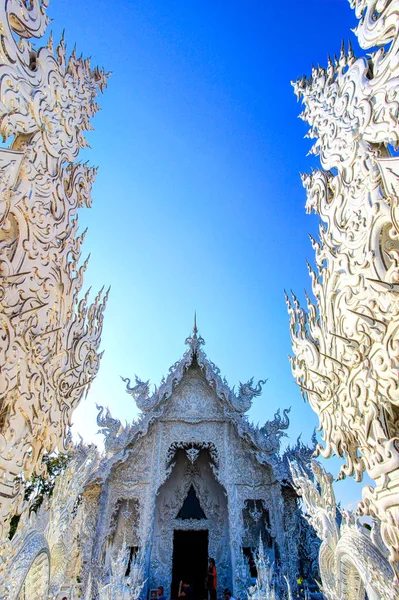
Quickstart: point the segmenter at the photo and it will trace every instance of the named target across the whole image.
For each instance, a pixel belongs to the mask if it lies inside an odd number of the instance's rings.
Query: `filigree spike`
[[[387,156],[386,146],[396,147],[399,139],[396,114],[391,107],[399,103],[399,64],[397,60],[399,41],[399,13],[394,2],[350,0],[360,21],[355,32],[361,47],[374,50],[356,60],[350,40],[346,51],[343,41],[339,57],[328,58],[327,71],[311,68],[311,80],[297,81],[295,91],[303,103],[302,118],[310,124],[310,135],[317,140],[310,152],[319,155],[322,169],[302,178],[307,197],[306,210],[320,216],[319,242],[311,240],[316,256],[317,273],[308,265],[315,303],[308,301],[306,313],[295,299],[287,303],[294,356],[290,361],[294,377],[318,415],[325,439],[325,457],[334,453],[346,459],[341,474],[359,479],[366,470],[376,482],[375,490],[365,487],[363,491],[363,512],[377,516],[393,569],[399,561],[399,480],[397,476],[399,449],[393,440],[399,437],[398,419],[393,416],[398,405],[399,348],[395,333],[399,326],[399,306],[396,300],[399,276],[398,230],[397,202],[393,200],[399,177],[399,159],[394,156]]]
[[[13,139],[12,149],[0,148],[0,183],[7,198],[7,219],[16,227],[4,229],[0,271],[7,290],[0,302],[3,325],[4,356],[1,367],[3,379],[0,402],[3,408],[0,423],[1,452],[0,461],[0,542],[8,535],[10,517],[19,511],[23,493],[20,482],[41,470],[41,457],[57,448],[64,452],[69,443],[69,424],[74,410],[98,371],[100,357],[99,348],[105,302],[101,306],[97,300],[91,308],[87,308],[87,297],[81,300],[80,295],[87,260],[79,267],[84,235],[78,236],[77,212],[79,207],[89,202],[92,174],[76,162],[81,142],[80,133],[89,123],[94,99],[105,84],[104,76],[99,81],[88,65],[77,64],[74,52],[66,70],[64,33],[57,48],[55,61],[52,33],[44,47],[37,51],[30,40],[44,35],[49,20],[46,11],[48,0],[15,0],[0,3],[0,33],[2,54],[2,100],[0,104],[0,133],[3,140]],[[0,587],[5,580],[4,571],[8,555],[0,550]],[[0,597],[9,597],[8,593],[0,589]]]

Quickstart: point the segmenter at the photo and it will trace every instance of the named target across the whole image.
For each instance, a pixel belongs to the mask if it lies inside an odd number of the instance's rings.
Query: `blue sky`
[[[184,339],[190,331],[195,309],[208,356],[219,366],[231,385],[252,377],[269,379],[261,398],[256,399],[249,416],[258,423],[271,418],[276,409],[292,406],[290,434],[292,443],[300,433],[307,442],[318,421],[293,381],[287,356],[291,352],[288,321],[283,290],[292,288],[301,296],[310,283],[304,259],[314,258],[307,233],[317,233],[317,219],[304,212],[305,194],[298,174],[317,166],[317,159],[305,157],[311,143],[303,139],[308,127],[296,117],[301,111],[289,82],[311,71],[312,63],[325,65],[328,53],[339,53],[342,38],[354,37],[350,30],[357,22],[347,0],[316,0],[275,2],[250,0],[124,0],[114,3],[104,0],[52,0],[49,10],[56,41],[65,27],[68,49],[74,48],[113,73],[107,90],[99,100],[102,110],[94,120],[95,131],[87,136],[92,148],[81,156],[99,167],[92,209],[80,212],[80,228],[89,227],[83,251],[92,255],[84,285],[96,291],[104,285],[112,287],[105,318],[102,346],[105,351],[99,376],[74,416],[76,429],[88,440],[96,439],[95,402],[109,406],[114,416],[129,420],[138,414],[119,377],[138,375],[156,384],[185,350]],[[346,505],[360,499],[360,486],[351,481],[337,484],[337,497]],[[326,462],[333,474],[338,472],[339,460]]]

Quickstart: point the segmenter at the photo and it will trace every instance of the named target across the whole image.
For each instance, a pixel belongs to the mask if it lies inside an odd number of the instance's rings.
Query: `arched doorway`
[[[163,584],[166,594],[171,598],[177,598],[179,583],[181,579],[193,579],[189,583],[193,588],[194,598],[204,598],[206,593],[204,589],[207,570],[208,557],[214,557],[217,566],[219,586],[231,587],[231,556],[229,538],[229,528],[226,491],[215,476],[215,457],[208,447],[188,443],[183,446],[176,444],[171,461],[171,471],[169,477],[158,490],[156,499],[154,525],[152,540],[149,579],[151,587]]]

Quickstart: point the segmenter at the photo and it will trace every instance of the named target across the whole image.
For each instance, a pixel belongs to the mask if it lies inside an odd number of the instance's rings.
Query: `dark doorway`
[[[188,531],[175,530],[173,542],[173,562],[172,581],[171,598],[174,600],[178,598],[179,584],[181,580],[186,580],[191,586],[193,590],[194,600],[203,600],[208,597],[205,587],[205,582],[207,573],[208,553],[208,530]]]

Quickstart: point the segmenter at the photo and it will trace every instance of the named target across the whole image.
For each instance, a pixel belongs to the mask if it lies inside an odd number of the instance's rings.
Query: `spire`
[[[198,334],[196,311],[194,313],[194,323],[192,331],[192,333],[186,340],[186,344],[190,346],[193,352],[196,353],[200,347],[200,346],[205,344],[205,342],[202,337]]]

